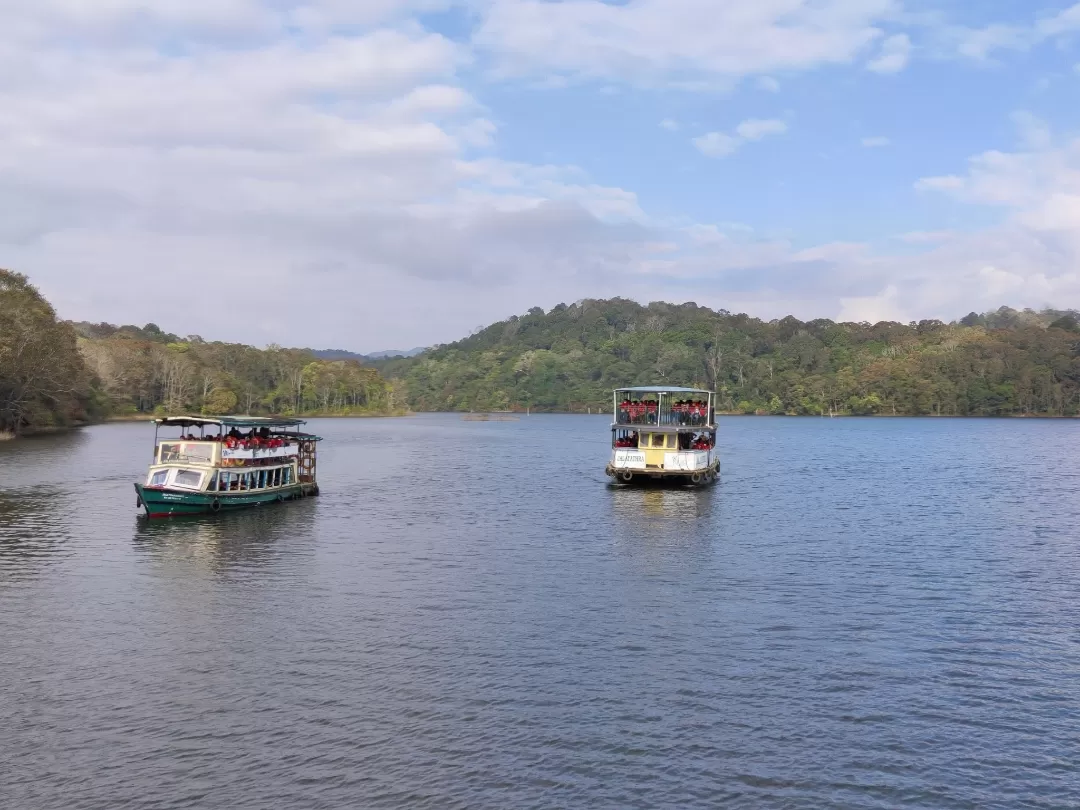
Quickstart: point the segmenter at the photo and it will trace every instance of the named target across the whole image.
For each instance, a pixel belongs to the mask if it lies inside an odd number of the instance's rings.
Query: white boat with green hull
[[[234,416],[179,416],[156,420],[154,456],[145,484],[135,484],[137,503],[151,518],[212,513],[272,504],[319,494],[316,472],[316,446],[321,438],[301,431],[304,420],[289,418]],[[162,427],[181,429],[180,438],[158,439]]]

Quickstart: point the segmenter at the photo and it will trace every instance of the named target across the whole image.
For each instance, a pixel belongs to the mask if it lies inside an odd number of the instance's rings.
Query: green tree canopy
[[[96,402],[89,373],[77,348],[75,331],[69,324],[58,321],[54,310],[24,275],[0,269],[0,431],[19,433],[27,429],[66,425],[87,420],[93,416]]]
[[[643,305],[620,298],[560,305],[546,313],[538,308],[485,328],[465,339],[406,359],[386,359],[375,363],[415,410],[484,410],[504,408],[564,411],[607,410],[613,387],[661,383],[710,387],[718,392],[719,407],[732,412],[806,414],[922,414],[945,415],[1080,414],[1080,349],[1076,336],[1077,312],[1000,309],[982,315],[973,312],[954,324],[931,319],[917,322],[839,323],[824,319],[803,322],[793,317],[767,321],[689,303]]]

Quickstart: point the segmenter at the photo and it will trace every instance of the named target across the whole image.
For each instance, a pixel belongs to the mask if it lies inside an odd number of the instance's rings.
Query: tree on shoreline
[[[164,333],[152,324],[142,328],[79,324],[79,349],[100,380],[113,412],[120,415],[197,413],[210,414],[246,413],[251,414],[299,415],[307,413],[348,414],[376,414],[394,411],[390,388],[376,369],[353,360],[320,360],[310,351],[270,346],[264,351],[250,346],[207,341]]]
[[[63,426],[85,421],[92,416],[95,394],[87,368],[77,349],[76,334],[71,325],[58,320],[53,309],[24,275],[0,269],[0,431],[18,434],[27,430]]]

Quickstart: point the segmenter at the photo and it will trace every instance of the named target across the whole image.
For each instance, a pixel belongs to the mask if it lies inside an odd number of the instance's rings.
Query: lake
[[[1080,805],[1080,423],[1064,420],[729,418],[720,421],[721,483],[706,491],[613,489],[602,472],[610,450],[606,417],[535,415],[516,422],[467,422],[449,414],[400,419],[314,420],[308,426],[325,437],[318,463],[322,497],[248,513],[148,522],[136,512],[133,485],[150,462],[153,427],[123,423],[0,445],[0,805],[13,808],[714,808],[1057,808]]]

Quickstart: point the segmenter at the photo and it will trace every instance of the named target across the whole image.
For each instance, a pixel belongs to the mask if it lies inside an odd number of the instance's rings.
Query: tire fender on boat
[[[633,478],[633,473],[628,471],[623,471],[620,476],[622,481],[629,483]]]
[[[210,506],[212,512],[217,512],[220,510],[221,506],[220,502],[218,498],[214,498],[210,505]]]
[[[699,473],[693,473],[690,477],[691,483],[696,485],[702,483],[702,475]]]

